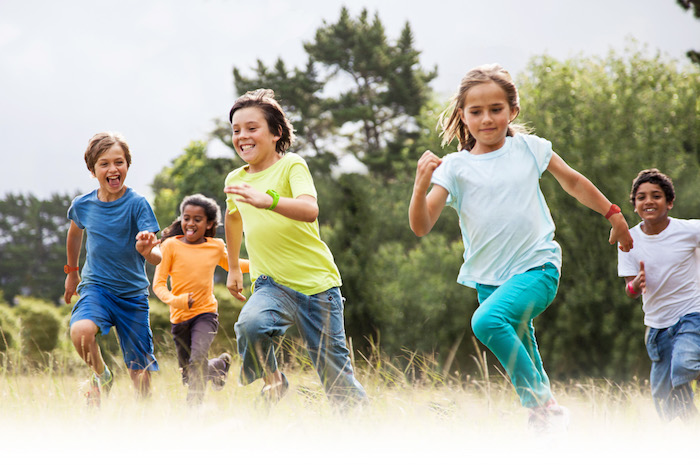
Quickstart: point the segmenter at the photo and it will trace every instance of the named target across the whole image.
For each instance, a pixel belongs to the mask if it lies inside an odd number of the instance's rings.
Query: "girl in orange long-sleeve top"
[[[217,265],[228,270],[227,250],[223,240],[214,237],[221,218],[220,209],[214,200],[198,193],[184,198],[180,207],[181,216],[163,231],[161,249],[164,259],[155,271],[153,289],[158,298],[170,306],[171,329],[182,374],[183,384],[188,386],[187,402],[191,404],[198,404],[202,402],[207,381],[211,381],[213,389],[220,390],[225,384],[231,360],[230,354],[224,352],[216,358],[208,359],[209,350],[218,330],[218,304],[213,292],[213,275]],[[171,290],[167,286],[167,277],[171,278]],[[247,266],[247,261],[242,261],[243,265]]]

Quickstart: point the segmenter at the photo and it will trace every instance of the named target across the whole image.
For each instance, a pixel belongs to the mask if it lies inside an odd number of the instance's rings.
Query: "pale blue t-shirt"
[[[513,276],[547,263],[551,263],[561,270],[561,247],[554,240],[555,226],[539,185],[539,179],[548,166],[552,156],[552,147],[550,141],[531,135],[517,134],[513,137],[507,137],[504,147],[486,154],[472,155],[467,150],[447,155],[432,176],[432,183],[445,188],[449,194],[446,203],[458,212],[464,248],[464,260],[457,279],[458,283],[474,288],[476,284],[501,285]]]
[[[141,231],[158,232],[159,226],[153,211],[147,200],[128,187],[125,194],[115,201],[103,202],[98,199],[97,190],[77,197],[73,201],[68,211],[68,216],[79,228],[84,229],[87,236],[86,243],[86,260],[81,272],[81,281],[78,287],[78,293],[84,285],[100,285],[116,295],[125,298],[148,294],[148,280],[145,269],[145,259],[135,248],[137,233]]]

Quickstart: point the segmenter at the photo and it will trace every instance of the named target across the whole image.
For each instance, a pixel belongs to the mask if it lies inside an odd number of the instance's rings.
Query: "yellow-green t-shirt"
[[[228,213],[234,213],[237,209],[241,214],[245,243],[250,261],[250,275],[253,282],[259,275],[267,275],[276,282],[306,295],[312,295],[341,285],[342,281],[330,250],[320,237],[318,219],[311,223],[293,220],[269,210],[260,209],[244,203],[236,204],[234,194],[228,194],[226,199]],[[316,198],[317,194],[311,175],[305,161],[298,154],[286,153],[283,157],[270,167],[260,172],[250,174],[246,171],[247,165],[232,171],[225,180],[225,186],[245,183],[263,192],[273,188],[281,197],[296,198],[301,195],[310,195]]]

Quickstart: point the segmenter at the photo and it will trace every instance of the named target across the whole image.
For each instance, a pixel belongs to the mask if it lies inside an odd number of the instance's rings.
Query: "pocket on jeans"
[[[651,360],[656,362],[660,360],[660,354],[658,349],[657,340],[659,329],[649,328],[646,335],[646,346],[648,355]]]

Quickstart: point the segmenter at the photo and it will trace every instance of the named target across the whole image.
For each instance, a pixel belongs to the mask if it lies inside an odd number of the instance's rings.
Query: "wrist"
[[[640,292],[636,291],[633,284],[634,282],[635,281],[631,281],[627,283],[626,287],[627,291],[630,295],[635,296],[639,295]]]
[[[74,267],[67,264],[65,265],[64,266],[64,273],[69,274],[73,273],[77,273],[79,271],[79,267],[77,266]]]
[[[621,211],[620,207],[615,204],[611,204],[609,210],[605,216],[606,219],[610,220],[610,219],[613,215],[621,213]]]
[[[279,202],[280,196],[277,192],[272,189],[269,189],[265,192],[272,197],[272,201],[271,205],[266,209],[268,210],[274,210]]]

